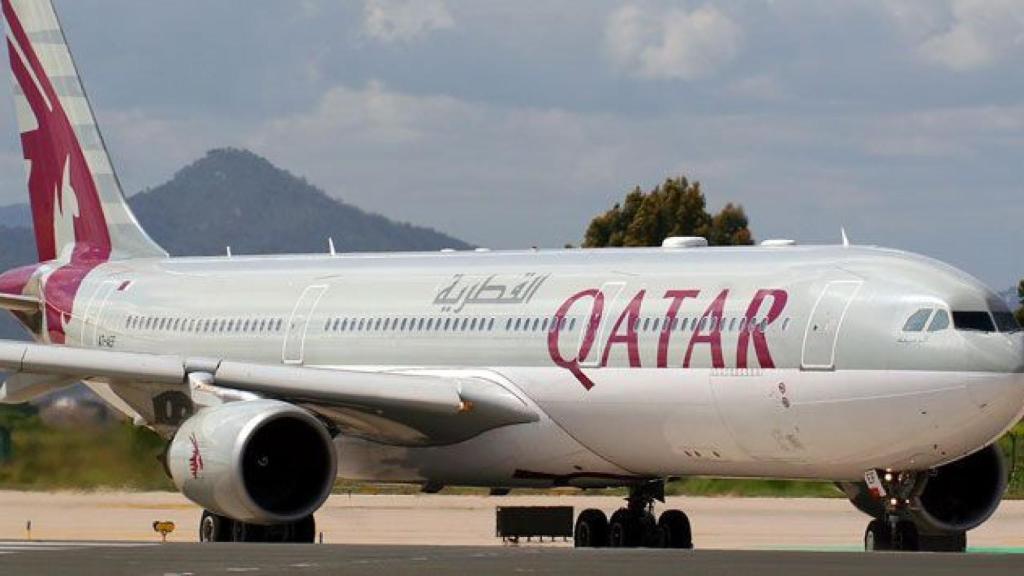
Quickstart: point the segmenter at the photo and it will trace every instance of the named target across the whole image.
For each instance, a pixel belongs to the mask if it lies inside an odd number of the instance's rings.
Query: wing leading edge
[[[499,383],[480,377],[454,377],[328,369],[240,362],[211,358],[200,358],[77,348],[0,340],[0,367],[13,372],[0,388],[0,403],[18,403],[82,380],[104,382],[115,388],[121,384],[170,386],[181,386],[197,404],[204,405],[212,390],[239,391],[266,398],[274,398],[304,406],[329,420],[343,433],[399,445],[433,445],[460,442],[492,428],[540,420],[538,414]]]

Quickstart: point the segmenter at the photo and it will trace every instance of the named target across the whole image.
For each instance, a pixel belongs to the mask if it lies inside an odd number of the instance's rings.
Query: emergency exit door
[[[839,332],[849,306],[862,285],[862,281],[835,281],[827,284],[816,303],[806,327],[802,353],[802,368],[809,370],[832,370],[835,366],[835,351]]]
[[[303,359],[305,340],[312,316],[317,305],[327,288],[324,284],[306,287],[296,304],[288,323],[282,354],[282,361],[287,364],[301,364]]]

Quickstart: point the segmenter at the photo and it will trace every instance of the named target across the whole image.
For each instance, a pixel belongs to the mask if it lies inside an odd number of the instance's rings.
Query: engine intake
[[[250,400],[230,403],[202,410],[184,422],[172,439],[168,453],[168,466],[176,486],[188,498],[210,511],[241,521],[258,524],[276,524],[297,521],[315,512],[329,496],[336,474],[337,462],[333,443],[324,425],[308,412],[294,405],[274,400]]]
[[[976,527],[988,519],[999,506],[1008,482],[1006,463],[1001,450],[993,445],[982,450],[933,470],[924,476],[922,481],[915,491],[914,514],[922,523],[939,531],[965,531]]]
[[[999,506],[1008,482],[1007,470],[1004,456],[998,446],[992,445],[966,457],[921,474],[912,492],[910,511],[917,525],[923,532],[940,533],[964,532],[973,529],[987,520]],[[840,487],[858,509],[870,516],[881,519],[884,515],[884,503],[871,497],[865,483],[840,483]]]

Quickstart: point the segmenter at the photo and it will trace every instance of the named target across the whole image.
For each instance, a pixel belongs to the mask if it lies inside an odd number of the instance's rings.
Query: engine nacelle
[[[970,530],[985,522],[998,508],[1007,487],[1008,477],[1005,459],[1000,449],[994,444],[982,450],[933,470],[926,474],[916,489],[912,508],[917,522],[941,532]]]
[[[1005,459],[998,446],[992,445],[966,457],[921,474],[912,492],[910,512],[919,528],[924,532],[941,533],[962,532],[973,529],[987,520],[999,506],[1008,482]],[[884,504],[870,496],[865,483],[841,483],[840,486],[858,509],[874,518],[881,518],[884,514]]]
[[[186,497],[208,510],[241,521],[258,524],[277,524],[297,521],[315,512],[329,496],[335,480],[337,465],[335,448],[326,427],[307,411],[288,403],[274,400],[251,400],[234,402],[201,410],[183,423],[171,441],[167,456],[168,468],[177,487]]]

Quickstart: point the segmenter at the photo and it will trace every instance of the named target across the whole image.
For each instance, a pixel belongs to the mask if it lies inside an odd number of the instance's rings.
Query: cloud
[[[337,140],[356,140],[371,144],[390,146],[416,144],[427,133],[443,128],[447,121],[457,119],[466,123],[470,114],[467,104],[447,96],[415,96],[390,90],[380,81],[372,80],[362,89],[355,89],[344,86],[336,86],[326,91],[311,111],[270,120],[258,133],[253,145],[264,146],[277,140],[299,138],[307,141],[306,147],[321,149],[317,144]]]
[[[648,189],[665,177],[683,174],[702,181],[715,210],[728,200],[745,204],[759,238],[774,236],[796,237],[803,241],[836,241],[839,225],[851,226],[860,241],[921,250],[999,277],[1012,257],[1009,248],[986,251],[990,263],[971,263],[974,254],[949,238],[961,234],[995,246],[1023,207],[1013,160],[1024,148],[1024,109],[1019,106],[942,107],[884,113],[859,108],[819,115],[783,110],[773,113],[688,110],[642,115],[494,103],[440,94],[413,93],[374,80],[360,87],[336,85],[305,111],[282,115],[251,131],[245,144],[352,204],[398,218],[436,227],[475,243],[495,248],[554,246],[578,241],[590,217],[606,209],[636,183]],[[1001,206],[942,226],[928,226],[962,210],[963,192],[970,189],[977,206]],[[909,213],[927,230],[909,229],[905,222]]]
[[[866,154],[897,159],[930,158],[949,161],[991,153],[993,148],[1012,149],[1021,147],[1021,135],[1024,131],[1024,106],[1019,105],[990,106],[924,109],[901,113],[880,115],[864,122],[864,132],[857,132]]]
[[[967,72],[991,67],[1002,60],[1024,51],[1024,4],[1019,0],[949,0],[943,3],[932,0],[888,0],[887,7],[903,31],[908,34],[916,46],[916,52],[923,60],[956,72]]]
[[[712,74],[735,59],[742,43],[742,30],[730,17],[713,6],[707,5],[688,12],[677,8],[659,10],[632,5],[627,5],[613,11],[606,22],[605,45],[612,60],[619,69],[643,78],[692,80]]]
[[[729,93],[742,98],[767,102],[779,102],[791,96],[778,78],[767,74],[756,74],[748,77],[741,78],[730,83],[727,88]]]
[[[433,31],[448,29],[455,27],[455,21],[443,0],[366,0],[364,10],[364,31],[370,37],[385,43],[407,43],[418,39]]]

